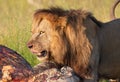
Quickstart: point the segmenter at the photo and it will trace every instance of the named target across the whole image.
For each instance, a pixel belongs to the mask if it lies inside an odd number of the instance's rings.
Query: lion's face
[[[65,49],[66,48],[65,45],[63,38],[60,34],[57,29],[58,27],[58,29],[62,27],[63,26],[59,26],[61,25],[57,23],[59,22],[53,24],[48,18],[41,18],[37,19],[34,19],[33,24],[32,32],[32,36],[29,41],[27,45],[28,45],[28,47],[32,53],[36,54],[39,60],[41,61],[46,60],[44,61],[49,60],[54,60],[58,63],[62,64],[64,59]]]
[[[40,24],[35,23],[33,26],[32,32],[32,36],[29,42],[28,41],[28,46],[32,53],[36,54],[37,55],[39,59],[44,59],[48,57],[50,46],[51,38],[51,34],[50,34],[52,29],[50,29],[51,25],[49,21],[45,20],[42,20]]]

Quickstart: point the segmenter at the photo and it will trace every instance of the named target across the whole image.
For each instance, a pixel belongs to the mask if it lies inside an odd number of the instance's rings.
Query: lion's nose
[[[33,44],[29,44],[28,42],[27,47],[31,49],[32,47],[33,49]]]

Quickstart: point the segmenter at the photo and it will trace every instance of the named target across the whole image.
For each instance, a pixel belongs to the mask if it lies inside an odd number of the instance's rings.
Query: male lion
[[[95,81],[96,81],[97,75],[97,71],[99,56],[98,37],[98,31],[99,28],[97,24],[98,20],[97,22],[94,17],[89,13],[84,11],[78,10],[74,10],[66,11],[59,8],[53,8],[46,10],[48,9],[38,10],[34,15],[33,25],[32,32],[33,33],[32,37],[28,43],[28,46],[33,53],[37,54],[38,57],[41,61],[41,59],[53,61],[59,65],[60,66],[66,65],[72,67],[77,74],[81,77],[85,79],[92,79]]]
[[[72,67],[76,74],[82,78],[84,80],[81,82],[97,82],[98,74],[101,78],[102,76],[106,77],[111,78],[114,76],[119,79],[120,75],[120,64],[117,62],[120,62],[120,47],[120,38],[119,31],[120,21],[111,23],[102,23],[96,20],[91,14],[91,13],[81,10],[65,10],[58,8],[51,8],[49,9],[42,9],[37,11],[34,15],[32,32],[33,34],[27,45],[31,51],[37,55],[40,60],[51,61],[55,62],[60,67],[65,65],[68,66]],[[115,40],[114,43],[111,39]],[[108,57],[108,62],[107,60]],[[117,58],[116,60],[114,59]]]

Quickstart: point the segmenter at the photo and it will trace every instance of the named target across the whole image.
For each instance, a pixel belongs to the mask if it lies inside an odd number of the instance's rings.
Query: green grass
[[[26,46],[26,44],[30,36],[30,30],[31,26],[32,14],[34,10],[34,8],[29,5],[25,0],[0,0],[0,11],[1,9],[0,17],[1,21],[0,19],[0,44],[8,46],[10,48],[11,48],[21,54],[32,66],[38,63],[38,62],[34,55],[31,54],[31,53]]]
[[[65,9],[76,9],[81,8],[89,11],[92,12],[95,17],[100,20],[105,22],[106,21],[110,20],[110,15],[109,11],[112,4],[113,4],[114,0],[41,0],[41,3],[36,7],[32,5],[31,5],[26,1],[28,0],[0,0],[0,44],[8,46],[10,48],[11,48],[19,53],[33,66],[38,63],[38,61],[34,55],[32,54],[31,53],[26,46],[27,41],[29,40],[31,27],[32,17],[34,10],[38,9],[39,8],[47,8],[51,6],[57,6],[61,7]],[[120,15],[117,13],[120,13],[120,11],[118,11],[120,8],[120,6],[118,6],[116,10],[116,13],[117,17],[120,17]]]

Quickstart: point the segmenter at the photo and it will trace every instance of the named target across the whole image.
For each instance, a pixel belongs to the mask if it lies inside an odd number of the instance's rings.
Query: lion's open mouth
[[[47,51],[45,50],[41,51],[37,56],[38,57],[45,57],[47,55]]]

